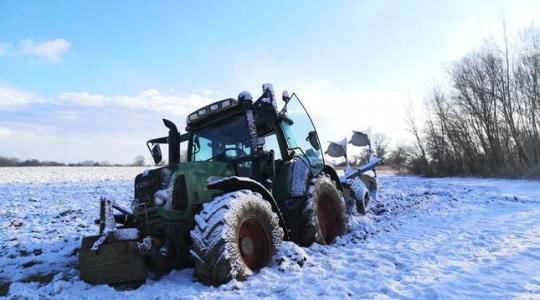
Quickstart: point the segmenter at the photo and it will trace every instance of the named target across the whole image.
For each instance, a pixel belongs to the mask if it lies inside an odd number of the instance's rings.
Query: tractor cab
[[[186,122],[186,133],[179,138],[175,139],[175,133],[167,139],[162,137],[160,142],[174,141],[175,143],[187,141],[187,162],[225,162],[232,165],[236,176],[247,177],[259,182],[270,188],[279,170],[283,163],[295,159],[301,160],[314,175],[323,170],[324,161],[318,136],[310,117],[298,97],[294,93],[290,98],[286,92],[283,98],[285,103],[282,109],[278,111],[275,98],[271,89],[267,87],[257,101],[253,101],[251,95],[246,92],[241,93],[237,99],[230,98],[215,102],[199,109],[188,115]],[[179,153],[178,146],[169,144],[169,159],[174,164],[179,161],[176,157]],[[156,151],[149,147],[156,162],[161,160],[161,151]]]

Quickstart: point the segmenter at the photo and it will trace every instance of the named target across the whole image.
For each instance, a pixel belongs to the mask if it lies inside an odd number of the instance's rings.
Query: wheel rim
[[[269,262],[272,253],[271,248],[270,236],[260,224],[260,223],[253,219],[246,219],[240,226],[237,242],[244,262],[250,269],[256,271],[265,266]]]
[[[331,198],[325,195],[318,200],[318,206],[317,215],[321,231],[325,244],[330,244],[336,239],[339,230],[338,226],[337,210],[333,204]]]

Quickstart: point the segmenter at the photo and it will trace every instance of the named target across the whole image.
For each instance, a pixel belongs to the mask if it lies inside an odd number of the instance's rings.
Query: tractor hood
[[[235,172],[232,164],[227,162],[209,161],[197,161],[195,162],[183,162],[176,165],[150,170],[138,175],[135,180],[135,197],[132,204],[132,209],[136,219],[160,217],[171,220],[189,220],[192,216],[194,207],[200,206],[204,203],[210,200],[221,191],[207,189],[207,183],[220,177],[234,176]]]

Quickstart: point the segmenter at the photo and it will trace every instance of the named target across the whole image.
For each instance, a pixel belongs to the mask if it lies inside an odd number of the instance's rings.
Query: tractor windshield
[[[225,161],[239,158],[251,155],[250,136],[248,126],[245,114],[239,114],[224,121],[213,123],[207,126],[194,130],[192,136],[191,161]]]
[[[283,110],[284,114],[286,117],[280,126],[281,126],[287,142],[288,148],[294,150],[300,150],[302,157],[306,159],[308,164],[313,168],[322,170],[324,166],[324,162],[317,133],[311,119],[300,100],[293,94]]]

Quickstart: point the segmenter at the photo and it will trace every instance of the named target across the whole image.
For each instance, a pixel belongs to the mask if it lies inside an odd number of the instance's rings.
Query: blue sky
[[[0,156],[77,161],[86,159],[129,162],[138,154],[146,154],[144,142],[149,138],[165,134],[160,117],[170,118],[183,127],[186,114],[200,106],[219,99],[236,96],[242,89],[258,95],[264,82],[272,82],[278,92],[284,89],[297,92],[318,124],[322,140],[337,140],[355,130],[371,129],[391,136],[395,142],[407,139],[402,114],[407,105],[420,112],[423,98],[430,86],[444,79],[444,72],[450,62],[480,45],[483,39],[500,33],[504,19],[512,32],[531,25],[539,17],[540,1],[274,1],[270,2],[236,1],[203,1],[191,2],[169,1],[0,1]]]

